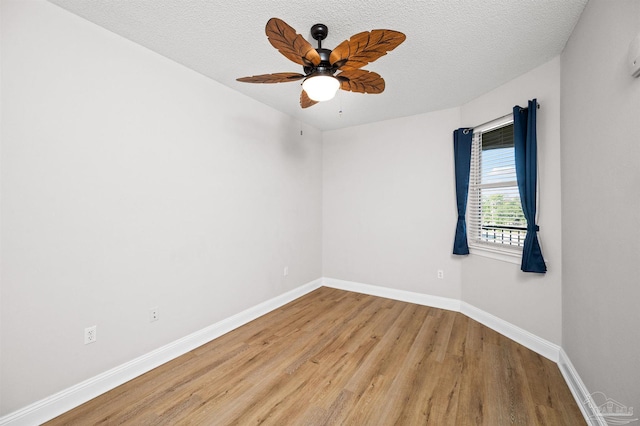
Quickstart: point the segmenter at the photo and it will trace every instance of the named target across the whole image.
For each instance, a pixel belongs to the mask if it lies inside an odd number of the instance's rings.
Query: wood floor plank
[[[346,389],[354,393],[356,402],[347,412],[349,417],[359,424],[364,424],[372,405],[379,399],[379,395],[393,378],[388,377],[392,362],[402,364],[408,350],[408,346],[413,340],[411,333],[412,321],[414,317],[416,305],[407,304],[377,342],[372,351],[368,353],[360,366],[354,371],[346,385]]]
[[[415,403],[420,404],[420,392],[425,389],[424,379],[428,378],[424,371],[424,369],[428,362],[426,349],[433,338],[434,324],[436,320],[434,316],[427,316],[423,322],[409,351],[403,368],[399,369],[389,390],[389,394],[395,397],[386,402],[384,412],[380,418],[380,424],[425,424],[426,417],[421,417],[422,409]]]
[[[74,409],[47,423],[51,425],[325,425],[504,425],[517,424],[540,425],[585,425],[584,420],[556,364],[459,313],[381,298],[322,287]]]
[[[387,335],[386,334],[380,342],[383,358],[370,360],[375,367],[375,375],[371,384],[361,399],[360,403],[354,404],[354,412],[361,411],[358,415],[362,420],[362,424],[372,424],[380,420],[380,413],[370,407],[386,406],[390,402],[388,396],[393,394],[395,399],[400,396],[396,393],[392,393],[392,388],[398,374],[404,370],[411,361],[409,357],[414,343],[427,316],[428,308],[410,304],[411,308],[408,312],[408,318],[406,323],[401,316]],[[386,337],[394,340],[389,349]]]

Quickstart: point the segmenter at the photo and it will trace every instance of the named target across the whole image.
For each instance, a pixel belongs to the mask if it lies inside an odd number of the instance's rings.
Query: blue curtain
[[[454,145],[454,154],[455,176],[456,190],[457,210],[458,214],[454,244],[453,254],[462,255],[469,254],[466,229],[466,222],[465,218],[469,185],[471,156],[472,138],[472,133],[471,129],[461,128],[453,131]]]
[[[528,102],[528,108],[522,108],[518,106],[513,107],[515,161],[518,186],[524,215],[527,221],[527,233],[524,243],[521,270],[525,272],[545,273],[547,270],[539,243],[537,234],[539,227],[535,224],[536,212],[537,168],[537,146],[536,125],[537,99]]]

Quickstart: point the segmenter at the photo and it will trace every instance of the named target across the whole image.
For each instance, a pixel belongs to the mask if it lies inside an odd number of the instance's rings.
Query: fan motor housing
[[[328,49],[321,48],[316,49],[320,57],[321,61],[317,66],[313,67],[309,67],[305,66],[304,69],[305,74],[308,74],[314,71],[321,72],[330,72],[332,73],[336,71],[333,69],[329,59],[332,51]]]

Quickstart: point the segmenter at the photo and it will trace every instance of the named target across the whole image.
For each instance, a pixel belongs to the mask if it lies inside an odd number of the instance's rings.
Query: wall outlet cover
[[[97,326],[93,326],[85,328],[84,333],[84,345],[96,342],[97,338]]]

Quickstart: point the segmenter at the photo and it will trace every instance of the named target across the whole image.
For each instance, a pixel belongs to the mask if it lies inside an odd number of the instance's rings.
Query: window
[[[512,117],[508,117],[494,121],[474,130],[473,138],[467,218],[468,230],[468,240],[470,248],[477,248],[520,256],[526,235],[526,220],[522,210],[516,177]]]

